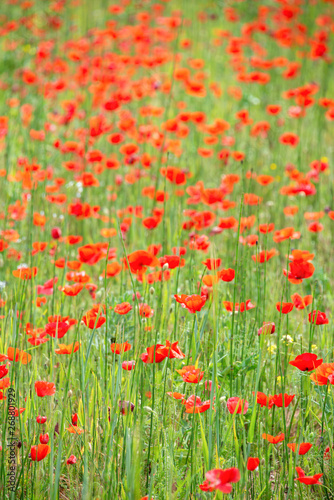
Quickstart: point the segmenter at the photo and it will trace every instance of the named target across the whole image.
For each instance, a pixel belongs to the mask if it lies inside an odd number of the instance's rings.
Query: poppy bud
[[[73,413],[75,414],[72,414],[72,424],[73,426],[77,426],[78,418],[78,417],[77,413]]]
[[[45,416],[41,416],[39,415],[36,419],[37,423],[42,424],[46,423],[47,419],[47,417]]]
[[[53,227],[55,228],[52,228],[51,233],[52,238],[56,240],[60,238],[61,236],[61,229],[57,227]]]
[[[41,444],[47,444],[49,440],[49,435],[47,432],[45,435],[41,434],[39,438]]]
[[[72,390],[69,390],[67,395],[68,397],[72,397],[73,394]]]
[[[150,287],[150,294],[153,295],[154,295],[155,291],[153,287]]]
[[[165,271],[169,269],[169,264],[166,262],[163,266],[162,268],[164,272]]]

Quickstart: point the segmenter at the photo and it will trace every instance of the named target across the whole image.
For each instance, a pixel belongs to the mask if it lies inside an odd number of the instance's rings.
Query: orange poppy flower
[[[56,352],[54,353],[63,355],[66,354],[70,355],[73,352],[74,353],[78,351],[80,347],[80,343],[77,341],[76,341],[73,348],[73,343],[68,345],[63,344],[59,344],[59,348],[54,351]]]

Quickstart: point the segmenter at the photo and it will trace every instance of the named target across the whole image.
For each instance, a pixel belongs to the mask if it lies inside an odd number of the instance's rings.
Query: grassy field
[[[210,0],[121,0],[3,0],[0,13],[0,499],[127,499],[131,500],[208,499],[334,499],[334,437],[333,432],[334,338],[332,324],[333,283],[334,176],[333,171],[334,104],[333,63],[334,3],[330,0]]]

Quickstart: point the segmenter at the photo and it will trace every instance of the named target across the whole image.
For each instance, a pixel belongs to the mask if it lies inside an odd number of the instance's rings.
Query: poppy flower
[[[176,370],[182,377],[184,382],[193,383],[198,383],[202,380],[204,373],[204,372],[192,365],[188,365],[190,366],[185,366],[181,369],[180,370]]]
[[[317,484],[322,485],[322,483],[318,481],[323,475],[322,473],[313,475],[314,476],[306,476],[304,470],[299,467],[296,467],[296,469],[298,476],[295,480],[307,485],[313,485]]]
[[[72,434],[76,434],[80,435],[85,432],[83,431],[85,430],[78,428],[80,427],[74,426],[73,425],[65,429],[67,430]]]
[[[136,364],[134,360],[130,360],[132,361],[126,361],[122,362],[122,369],[127,370],[125,371],[130,371],[135,368],[135,364]]]
[[[225,269],[218,271],[217,276],[218,274],[219,279],[225,282],[228,282],[233,281],[234,277],[235,279],[235,270],[230,268],[229,269]]]
[[[201,310],[204,305],[205,305],[206,301],[207,300],[203,297],[198,295],[189,295],[184,294],[180,295],[174,295],[175,300],[179,303],[180,303],[182,307],[187,309],[190,313],[195,313]]]
[[[156,267],[160,266],[160,263],[156,256],[153,255],[148,252],[143,250],[139,250],[132,253],[128,255],[127,259],[124,259],[124,264],[126,268],[130,265],[130,270],[132,273],[136,273],[144,271],[149,267]]]
[[[285,437],[285,435],[286,434],[282,433],[276,436],[274,436],[267,434],[263,433],[265,434],[262,434],[262,438],[266,440],[270,443],[273,444],[277,444],[283,441],[284,441]]]
[[[106,322],[106,318],[102,315],[102,309],[97,306],[86,312],[86,313],[82,318],[83,323],[90,329],[98,329]]]
[[[284,313],[282,314],[287,314],[291,312],[292,311],[294,307],[293,303],[285,302],[280,303],[279,301],[278,303],[277,301],[276,306],[277,311]]]
[[[240,472],[238,468],[232,468],[223,470],[221,469],[215,469],[211,470],[206,473],[206,478],[208,482],[208,487],[214,490],[218,490],[226,494],[231,493],[232,489],[232,483],[236,483],[240,481]]]
[[[271,396],[271,400],[273,405],[279,407],[283,407],[283,397],[281,392],[280,394]],[[293,399],[294,399],[295,395],[289,395],[285,393],[284,396],[284,406],[285,408],[289,406]]]
[[[298,451],[298,455],[304,455],[310,450],[313,445],[310,443],[300,443],[300,445],[299,445],[295,443],[288,443],[287,446],[294,452]]]
[[[242,414],[240,413],[246,414],[249,405],[247,401],[239,398],[240,397],[232,397],[227,400],[227,405],[228,411],[232,414]]]
[[[166,351],[160,352],[159,347],[165,347],[161,344],[157,344],[146,348],[147,352],[142,354],[141,357],[142,361],[147,364],[150,364],[155,362],[158,363],[162,362],[167,356],[167,355]]]
[[[276,255],[278,254],[278,251],[276,249],[272,249],[267,251],[267,250],[259,252],[258,255],[252,255],[252,260],[261,264],[262,264],[268,261]]]
[[[4,378],[8,373],[9,370],[7,369],[6,365],[0,365],[0,379]]]
[[[84,284],[80,283],[76,283],[73,285],[67,285],[59,289],[67,296],[76,296],[81,292],[84,287]]]
[[[167,395],[172,398],[176,400],[184,400],[185,395],[177,392],[167,392]]]
[[[32,446],[30,452],[31,460],[36,461],[42,461],[51,451],[51,449],[49,445],[45,444],[40,444],[37,446]]]
[[[315,371],[310,375],[310,379],[317,385],[327,385],[328,380],[331,384],[334,377],[334,363],[323,363],[317,367]]]
[[[55,394],[56,390],[55,384],[43,381],[36,381],[35,384],[35,390],[38,397],[42,397],[49,396]]]
[[[23,280],[30,280],[37,275],[37,267],[31,267],[33,268],[26,267],[22,267],[18,269],[13,271],[13,276],[19,278]]]
[[[273,397],[271,396],[267,396],[263,393],[261,392],[257,392],[256,399],[257,403],[262,407],[268,407],[269,409],[272,408],[273,404]],[[255,394],[255,392],[251,392],[253,393],[254,396]]]
[[[207,480],[205,480],[201,485],[200,483],[199,488],[203,491],[207,492],[207,491],[211,492],[214,491],[215,488],[214,487],[210,487],[209,485],[209,481]]]
[[[65,355],[63,354],[69,355],[73,352],[74,353],[78,351],[80,347],[80,343],[77,341],[76,341],[73,348],[73,343],[68,345],[63,344],[59,344],[59,348],[55,350],[55,353],[58,354]]]
[[[50,336],[54,338],[56,337],[59,339],[65,336],[65,335],[68,331],[70,327],[70,325],[66,322],[61,321],[51,322],[45,325],[45,333]]]
[[[9,347],[7,350],[7,356],[8,360],[12,361],[19,362],[25,365],[29,363],[30,362],[32,358],[30,354],[20,350],[18,348],[14,349],[13,347]]]
[[[294,360],[289,362],[289,364],[297,368],[301,371],[312,371],[319,367],[322,364],[323,360],[322,358],[318,359],[316,354],[308,353],[303,353],[305,354],[298,355]]]
[[[165,347],[163,346],[159,347],[159,353],[166,354],[166,356],[170,359],[181,359],[185,358],[185,354],[182,352],[178,346],[178,341],[175,342],[171,344],[167,339]]]
[[[186,413],[190,414],[199,413],[203,413],[209,409],[210,407],[210,400],[209,400],[202,402],[200,398],[199,397],[195,397],[195,395],[191,395],[184,403],[186,409]]]
[[[126,342],[122,344],[111,343],[111,350],[113,353],[120,354],[126,352],[131,349],[131,344],[127,342]]]
[[[206,259],[206,261],[202,261],[202,264],[206,266],[209,270],[215,270],[219,268],[221,264],[221,259],[217,258],[219,259]]]
[[[132,309],[132,307],[130,303],[128,302],[122,302],[124,303],[117,304],[114,309],[114,313],[115,311],[117,314],[124,315],[129,313]]]
[[[309,313],[308,317],[309,323],[311,323],[317,325],[321,325],[328,324],[329,322],[328,318],[326,317],[326,313],[319,311],[315,310],[311,312],[313,313]]]
[[[75,455],[72,454],[67,460],[66,462],[68,465],[72,465],[76,463],[77,459],[75,456]]]
[[[291,296],[291,299],[296,309],[301,310],[305,309],[307,306],[313,302],[313,296],[311,295],[307,295],[303,297],[305,298],[301,297],[298,293],[296,293]]]
[[[139,306],[139,313],[141,317],[149,318],[153,317],[154,311],[149,305],[144,303],[140,303]]]
[[[244,312],[245,310],[247,311],[256,307],[254,304],[252,304],[250,299],[245,302],[238,304],[240,303],[235,303],[234,306],[235,306],[234,309],[235,312]],[[223,301],[223,304],[227,312],[233,312],[233,302],[227,301]]]
[[[47,419],[47,417],[45,416],[41,416],[39,415],[36,419],[37,423],[42,424],[46,423]]]
[[[263,322],[263,326],[262,327],[258,329],[258,335],[264,334],[263,335],[273,334],[275,331],[275,323],[273,322]]]
[[[260,462],[259,458],[255,457],[249,457],[247,463],[247,468],[249,471],[253,471],[257,469],[260,463]]]
[[[297,146],[299,142],[299,138],[297,134],[286,132],[281,135],[279,140],[281,144],[288,145],[292,147],[296,147]]]
[[[314,265],[312,263],[305,260],[298,260],[300,259],[291,261],[289,264],[290,271],[283,270],[283,274],[288,277],[289,281],[294,284],[298,284],[302,283],[303,279],[307,279],[311,277],[314,273],[315,269]]]

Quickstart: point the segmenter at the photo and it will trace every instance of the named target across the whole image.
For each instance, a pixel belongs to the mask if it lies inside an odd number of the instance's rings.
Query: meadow
[[[107,500],[334,499],[334,337],[332,323],[334,271],[334,159],[334,1],[326,0],[2,0],[0,14],[0,499]]]

